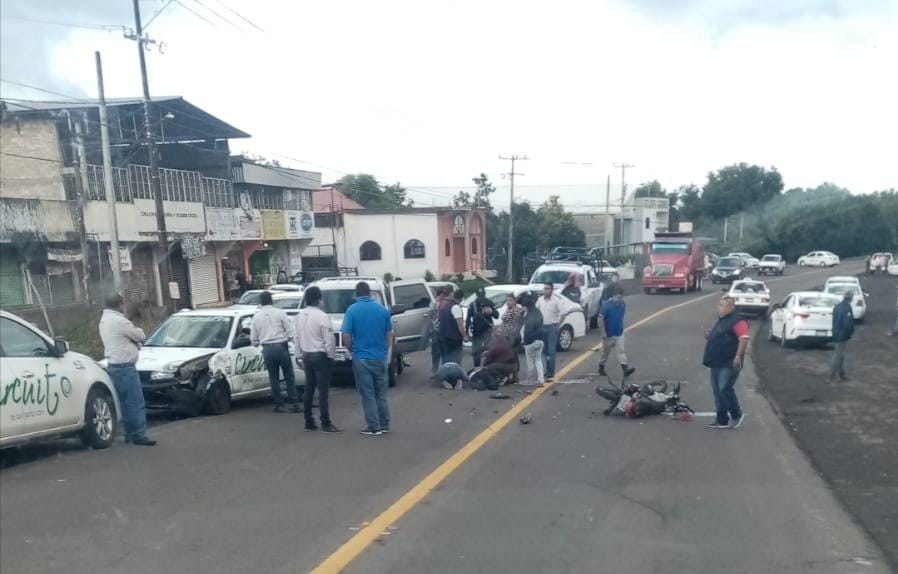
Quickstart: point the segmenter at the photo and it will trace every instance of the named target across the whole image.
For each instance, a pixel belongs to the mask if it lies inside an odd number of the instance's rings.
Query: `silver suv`
[[[424,279],[397,281],[388,284],[374,277],[334,277],[322,279],[312,284],[321,290],[325,312],[331,317],[336,341],[335,369],[338,373],[351,375],[351,355],[343,343],[341,329],[344,315],[349,306],[355,301],[355,287],[358,282],[365,281],[370,286],[372,298],[390,310],[392,316],[395,339],[395,347],[390,349],[389,362],[389,376],[390,386],[395,386],[397,379],[403,368],[402,354],[425,350],[428,343],[430,305],[433,299]]]

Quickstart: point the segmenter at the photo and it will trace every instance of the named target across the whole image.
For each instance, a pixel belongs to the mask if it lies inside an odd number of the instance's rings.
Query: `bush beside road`
[[[753,355],[762,387],[777,407],[778,413],[819,472],[831,486],[848,510],[879,544],[898,572],[898,426],[895,409],[898,404],[898,339],[885,336],[895,323],[896,286],[898,277],[861,277],[865,290],[870,293],[865,321],[857,326],[853,340],[849,344],[846,366],[851,381],[831,384],[825,382],[832,348],[784,349],[777,344],[766,341],[766,326],[756,330]]]

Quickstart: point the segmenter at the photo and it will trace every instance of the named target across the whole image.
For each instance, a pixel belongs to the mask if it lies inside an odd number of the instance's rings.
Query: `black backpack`
[[[458,303],[452,303],[443,306],[439,313],[439,330],[441,338],[448,341],[460,341],[464,339],[459,331],[457,321],[452,315],[452,310]]]

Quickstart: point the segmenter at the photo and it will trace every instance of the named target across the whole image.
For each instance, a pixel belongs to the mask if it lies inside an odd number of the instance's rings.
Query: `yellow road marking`
[[[547,383],[544,387],[536,388],[532,394],[528,395],[452,455],[373,520],[362,527],[348,540],[316,567],[312,570],[312,574],[334,574],[342,571],[373,542],[420,502],[428,494],[470,458],[483,446],[555,384]],[[720,292],[713,292],[660,310],[634,323],[624,330],[628,332],[676,309],[716,296],[720,296]],[[582,353],[566,365],[556,374],[556,378],[562,378],[588,359],[592,354],[602,348],[602,343]],[[797,277],[821,271],[823,269],[771,280],[770,282]]]

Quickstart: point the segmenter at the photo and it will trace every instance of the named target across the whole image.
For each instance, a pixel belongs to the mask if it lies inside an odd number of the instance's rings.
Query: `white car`
[[[288,291],[286,292],[275,292],[272,294],[273,306],[284,310],[287,315],[292,318],[296,316],[301,308],[304,295],[302,291]]]
[[[430,306],[434,297],[423,279],[394,281],[388,284],[374,277],[334,277],[322,279],[311,284],[320,288],[325,311],[331,319],[336,340],[335,373],[352,377],[352,355],[344,345],[341,330],[345,312],[355,301],[355,287],[361,280],[369,284],[372,299],[388,308],[393,318],[393,331],[395,338],[395,348],[391,348],[388,364],[389,386],[395,386],[403,368],[402,354],[425,350],[430,340]]]
[[[748,278],[747,279],[734,281],[729,289],[728,294],[734,298],[737,309],[744,314],[767,315],[770,305],[770,292],[765,283]]]
[[[739,257],[743,259],[748,267],[755,269],[759,268],[760,260],[746,252],[735,252],[727,255],[727,257]]]
[[[831,341],[832,337],[832,314],[834,306],[840,302],[841,298],[818,291],[791,292],[780,304],[774,305],[770,314],[768,324],[769,329],[768,336],[769,341],[779,341],[785,347],[799,341],[805,341],[823,343]]]
[[[607,260],[599,260],[597,264],[596,271],[600,277],[609,276],[618,274],[618,270]]]
[[[302,286],[297,284],[289,283],[282,283],[280,284],[274,284],[269,286],[266,290],[273,292],[300,292],[300,293],[304,290]]]
[[[860,288],[861,286],[860,279],[855,276],[835,276],[827,278],[824,284],[824,291],[829,286],[837,283],[854,285]]]
[[[758,273],[764,275],[771,275],[769,274],[781,275],[784,273],[786,266],[786,261],[780,254],[764,254],[759,262]]]
[[[852,296],[851,306],[853,319],[857,322],[862,322],[865,317],[867,306],[866,299],[867,293],[865,293],[859,284],[844,282],[835,282],[827,284],[824,288],[824,292],[835,296],[841,299],[846,292],[850,292]]]
[[[544,264],[538,267],[530,279],[529,287],[540,291],[545,283],[552,283],[556,293],[561,294],[568,279],[572,273],[577,273],[580,284],[580,300],[575,302],[581,304],[590,328],[597,328],[600,309],[601,295],[605,285],[591,266],[573,262],[561,262],[557,261]]]
[[[583,308],[569,299],[560,295],[556,290],[553,296],[561,301],[564,309],[562,316],[559,333],[558,350],[564,352],[569,351],[575,339],[585,336],[586,332],[586,320]],[[499,318],[494,320],[494,325],[500,325],[506,309],[506,298],[509,293],[513,293],[519,304],[525,294],[529,294],[535,299],[543,296],[542,286],[538,285],[523,286],[519,285],[490,285],[485,288],[485,296],[493,303],[500,314]],[[477,295],[470,295],[462,303],[465,322],[466,321],[469,306],[475,299]]]
[[[270,394],[270,386],[260,347],[252,346],[250,339],[250,327],[255,308],[228,308],[224,309],[187,310],[172,315],[149,336],[140,351],[137,366],[147,407],[170,409],[187,416],[193,416],[202,412],[215,415],[227,413],[233,400]],[[301,386],[304,382],[303,372],[295,368],[296,385]]]
[[[84,445],[99,449],[107,448],[113,443],[121,412],[116,392],[108,374],[101,366],[87,356],[70,351],[66,342],[60,339],[53,340],[29,322],[7,312],[0,311],[0,420],[0,449],[34,439],[77,434]]]
[[[839,264],[840,260],[838,256],[828,251],[814,251],[798,258],[798,265],[802,267],[808,266],[829,267],[835,266]]]

